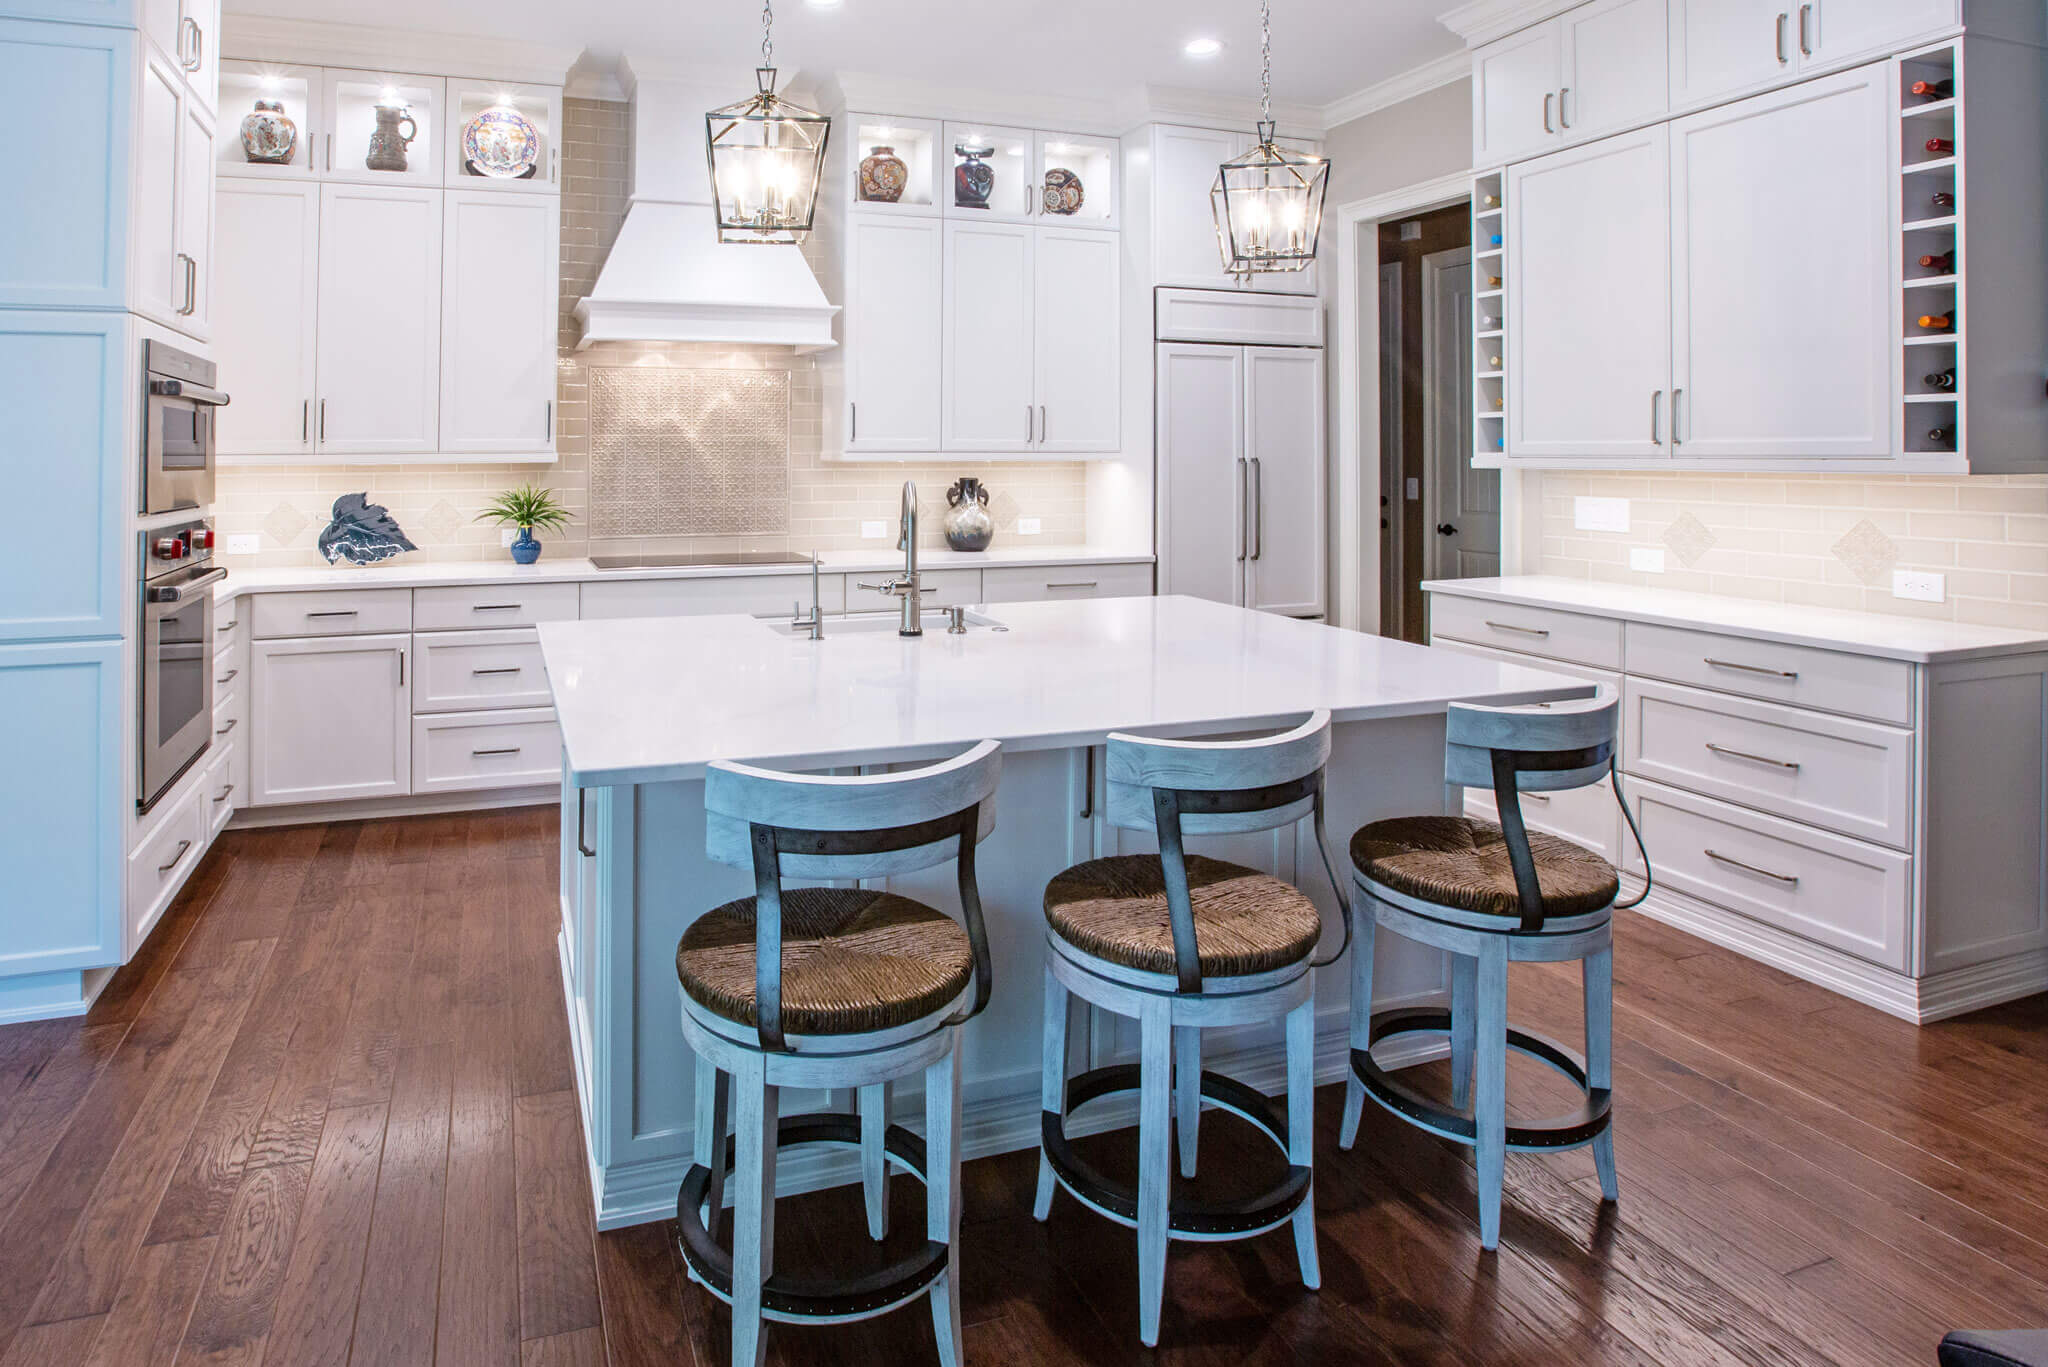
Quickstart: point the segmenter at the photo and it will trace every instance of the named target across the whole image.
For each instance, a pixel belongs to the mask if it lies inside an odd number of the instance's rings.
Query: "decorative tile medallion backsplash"
[[[589,534],[593,537],[774,535],[789,530],[790,375],[787,371],[702,369],[639,365],[589,368]]]

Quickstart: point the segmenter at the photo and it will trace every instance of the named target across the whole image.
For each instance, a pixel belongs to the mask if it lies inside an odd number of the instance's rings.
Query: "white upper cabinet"
[[[322,186],[316,441],[323,454],[431,453],[438,439],[443,191],[399,185],[363,186],[332,184]]]
[[[1886,66],[1877,65],[1818,79],[1678,120],[1671,125],[1671,196],[1676,454],[1696,459],[1885,456],[1891,452],[1891,301]],[[1516,354],[1527,354],[1540,346],[1525,334]],[[1788,240],[1787,225],[1812,225]]]
[[[1177,341],[1156,346],[1159,570],[1161,593],[1190,595],[1225,603],[1241,603],[1246,545],[1244,518],[1247,474],[1244,419],[1246,347]]]
[[[447,190],[440,262],[440,452],[465,454],[550,452],[555,444],[556,347],[559,300],[553,272],[559,260],[560,201],[552,197],[509,195],[493,190]]]
[[[1324,351],[1319,348],[1245,348],[1245,450],[1249,496],[1246,606],[1293,616],[1321,616],[1326,610],[1324,411]]]
[[[155,51],[146,48],[139,78],[135,183],[133,189],[131,258],[133,275],[131,302],[135,310],[171,327],[181,324],[185,285],[185,269],[178,257],[180,141],[183,120],[181,84],[173,63]]]
[[[987,221],[1032,222],[1039,214],[1039,185],[1035,154],[1037,135],[1029,129],[946,121],[940,162],[947,169],[942,206],[944,215]],[[985,155],[966,156],[964,148],[985,150]],[[978,194],[986,186],[985,197]]]
[[[1595,0],[1559,17],[1564,74],[1558,97],[1557,124],[1567,140],[1584,140],[1659,119],[1669,111],[1670,95],[1667,65],[1655,57],[1666,50],[1666,0]]]
[[[272,183],[223,177],[216,197],[216,249],[223,262],[263,260],[266,269],[224,271],[215,292],[216,360],[222,374],[233,377],[232,402],[218,414],[218,444],[222,455],[265,454],[311,451],[313,443],[312,410],[315,397],[316,302],[320,189],[310,183]]]
[[[322,70],[322,154],[319,171],[330,178],[380,184],[439,185],[442,181],[441,157],[446,81],[437,77],[340,69]]]
[[[178,327],[202,341],[211,338],[211,299],[213,292],[214,183],[214,127],[211,116],[188,96],[182,107],[179,133],[176,235],[183,294]]]
[[[179,44],[176,55],[185,72],[189,90],[209,115],[216,113],[218,106],[218,88],[220,68],[219,35],[221,8],[220,0],[183,0],[179,16]]]
[[[1796,74],[1799,57],[1793,0],[1669,0],[1669,89],[1674,104],[1682,107],[1766,87]]]
[[[938,219],[880,214],[850,215],[847,230],[844,325],[847,452],[917,452],[940,450],[943,225]]]
[[[1561,27],[1555,20],[1521,31],[1475,51],[1472,75],[1474,165],[1482,167],[1505,163],[1555,145],[1561,136],[1557,118],[1557,96],[1564,84]]]
[[[1084,229],[1046,228],[1037,230],[1035,270],[1035,358],[1037,450],[1048,453],[1113,452],[1119,448],[1120,412],[1120,339],[1119,240],[1115,235]]]
[[[1835,67],[1869,57],[1886,55],[1960,24],[1959,0],[1809,0],[1795,9],[1792,22],[1798,35],[1802,68]],[[1785,8],[1793,10],[1793,0],[1784,0]]]
[[[560,138],[562,123],[562,87],[472,80],[450,77],[446,84],[445,145],[441,155],[444,182],[449,189],[506,191],[523,193],[556,194],[560,188]],[[530,173],[503,177],[485,172],[469,156],[470,125],[483,118],[482,130],[511,124],[506,109],[524,119],[535,135],[533,160]]]
[[[1223,269],[1209,194],[1221,164],[1241,152],[1241,136],[1231,132],[1163,125],[1154,130],[1152,154],[1154,203],[1151,215],[1156,284],[1216,288],[1236,288],[1236,282]]]
[[[1507,188],[1508,253],[1506,282],[1508,451],[1512,457],[1635,459],[1670,454],[1670,245],[1666,126],[1657,125],[1510,167]]]
[[[943,441],[948,451],[1023,452],[1031,450],[1037,430],[1033,361],[1034,270],[1036,231],[1028,225],[953,218],[945,223],[943,362],[947,373],[943,412]]]

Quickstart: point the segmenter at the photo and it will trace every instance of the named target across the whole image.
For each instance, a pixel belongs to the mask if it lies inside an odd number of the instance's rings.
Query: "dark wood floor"
[[[589,1210],[552,940],[554,813],[534,810],[227,834],[147,946],[84,1019],[0,1028],[0,1367],[34,1364],[712,1364],[725,1362],[725,1313],[681,1276],[663,1224],[597,1236]],[[1231,1246],[1175,1246],[1159,1353],[1136,1347],[1134,1238],[1061,1200],[1047,1226],[1031,1220],[1032,1154],[969,1165],[963,1259],[967,1351],[975,1362],[1779,1363],[1927,1363],[1944,1328],[2048,1321],[2048,997],[1920,1031],[1631,916],[1617,948],[1619,1208],[1601,1209],[1588,1157],[1509,1157],[1502,1250],[1478,1250],[1470,1162],[1371,1109],[1356,1152],[1335,1148],[1340,1091],[1319,1094],[1318,1196],[1325,1288],[1300,1289],[1286,1232]],[[849,1329],[777,1330],[783,1363],[934,1362],[923,1306]],[[856,1195],[843,1190],[784,1203],[779,1243],[785,1266],[870,1258]],[[1577,1032],[1576,979],[1563,970],[1516,969],[1515,1013],[1557,1034]],[[1204,1129],[1202,1184],[1252,1180],[1267,1157],[1221,1120]],[[898,1237],[920,1237],[916,1187],[897,1183]],[[1517,1071],[1516,1107],[1540,1112],[1554,1085]],[[1090,1140],[1105,1167],[1128,1161],[1128,1138]]]

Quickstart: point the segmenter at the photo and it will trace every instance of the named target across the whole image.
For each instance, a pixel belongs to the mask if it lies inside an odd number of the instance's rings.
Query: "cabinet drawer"
[[[1505,664],[1518,665],[1524,668],[1536,668],[1610,688],[1618,699],[1623,693],[1623,679],[1621,675],[1609,671],[1563,662],[1533,661],[1512,652],[1446,638],[1432,641],[1433,648]],[[1625,707],[1618,717],[1618,726],[1625,731],[1626,713]]]
[[[982,572],[984,601],[991,603],[1152,595],[1153,589],[1153,567],[1145,562],[1043,567],[989,567]]]
[[[1624,766],[1628,773],[1901,849],[1910,847],[1912,733],[1868,723],[1633,678],[1626,684]]]
[[[380,590],[344,590],[259,594],[253,598],[254,636],[260,639],[408,631],[412,624],[411,590],[384,589]]]
[[[1911,724],[1911,667],[1907,662],[1630,621],[1625,629],[1627,672],[1700,687],[1902,725]]]
[[[1538,607],[1435,594],[1430,599],[1430,629],[1432,640],[1441,637],[1608,670],[1622,668],[1622,624],[1617,620]]]
[[[203,771],[195,782],[190,776],[181,781],[188,791],[128,858],[127,897],[128,948],[138,946],[203,854],[208,832],[204,810],[208,794]]]
[[[1521,809],[1527,826],[1562,837],[1591,850],[1619,868],[1624,846],[1630,843],[1623,829],[1622,817],[1609,780],[1603,779],[1597,784],[1583,788],[1545,793],[1521,793]],[[1498,822],[1496,806],[1491,790],[1475,788],[1465,790],[1465,814],[1491,822]]]
[[[799,574],[586,582],[581,586],[580,615],[586,619],[725,614],[785,614],[797,603],[808,613],[812,594],[808,572]],[[845,610],[847,593],[844,574],[821,574],[819,592],[821,609],[828,613]]]
[[[238,786],[235,779],[237,745],[230,743],[216,746],[217,755],[208,766],[201,783],[198,798],[202,809],[208,842],[226,825],[238,805]]]
[[[413,792],[420,793],[487,789],[559,783],[562,771],[561,741],[554,711],[548,708],[501,712],[450,713],[413,719]]]
[[[1627,786],[1659,884],[1763,923],[1901,972],[1906,970],[1906,924],[1910,863],[1907,855],[1638,780]],[[1640,873],[1640,861],[1631,848],[1628,867]]]
[[[415,636],[414,667],[411,680],[411,707],[417,713],[548,706],[552,699],[535,630],[530,627],[507,630],[422,633]]]
[[[420,631],[488,629],[531,625],[540,621],[575,620],[579,614],[579,588],[574,582],[429,588],[414,590],[413,627]]]
[[[217,730],[220,718],[245,716],[248,678],[246,669],[241,666],[224,663],[217,656],[214,666],[214,710]]]

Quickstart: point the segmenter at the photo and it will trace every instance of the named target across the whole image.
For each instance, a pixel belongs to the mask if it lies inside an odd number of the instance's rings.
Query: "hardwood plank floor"
[[[83,1019],[0,1027],[0,1367],[428,1363],[520,1367],[713,1367],[726,1361],[727,1312],[684,1277],[666,1224],[593,1233],[553,940],[555,813],[533,809],[228,833],[142,950]],[[1134,1237],[1060,1198],[1046,1225],[1030,1219],[1035,1154],[989,1158],[966,1167],[961,1314],[972,1363],[1401,1363],[1881,1364],[1927,1362],[1942,1329],[2048,1323],[2048,997],[1919,1030],[1631,915],[1620,923],[1616,960],[1619,1207],[1602,1208],[1587,1154],[1509,1157],[1501,1250],[1480,1251],[1470,1157],[1369,1109],[1354,1153],[1336,1149],[1341,1089],[1319,1093],[1317,1186],[1325,1288],[1303,1291],[1286,1232],[1232,1245],[1175,1245],[1158,1353],[1137,1348]],[[789,1200],[779,1209],[779,1261],[792,1272],[887,1256],[922,1236],[921,1192],[895,1182],[891,1241],[874,1251],[852,1188]],[[922,1302],[875,1322],[774,1332],[771,1359],[782,1365],[937,1361]],[[1534,1028],[1571,1039],[1582,1011],[1574,969],[1516,968],[1512,1010]],[[1221,1116],[1204,1122],[1200,1192],[1220,1196],[1267,1171],[1274,1157]],[[1515,1065],[1510,1109],[1534,1115],[1557,1106],[1556,1080]],[[1129,1134],[1082,1141],[1102,1169],[1128,1176],[1136,1155]]]

